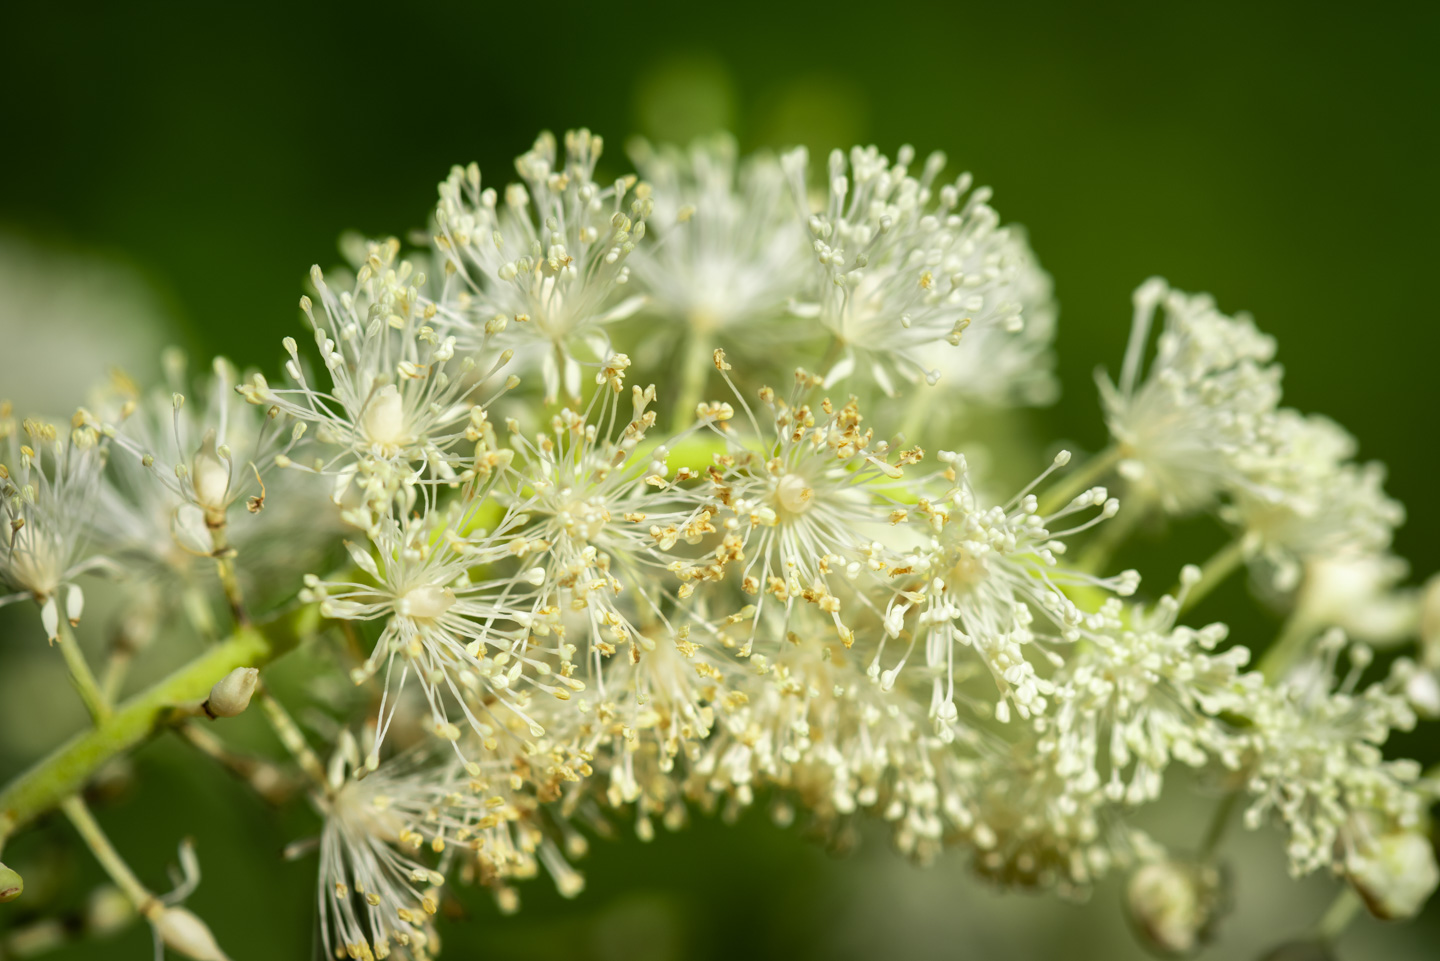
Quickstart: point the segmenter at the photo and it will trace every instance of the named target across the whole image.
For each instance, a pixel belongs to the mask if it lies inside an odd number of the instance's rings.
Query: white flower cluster
[[[1245,534],[1248,554],[1267,565],[1278,590],[1294,590],[1308,564],[1387,551],[1394,529],[1404,520],[1403,508],[1383,493],[1383,466],[1354,464],[1355,441],[1331,420],[1281,407],[1280,368],[1272,363],[1277,345],[1245,316],[1230,319],[1219,312],[1208,295],[1186,295],[1153,278],[1136,290],[1134,322],[1118,384],[1101,377],[1101,392],[1122,475],[1131,482],[1136,493],[1175,515],[1211,508]],[[1157,309],[1166,315],[1152,362],[1142,372]]]
[[[641,835],[685,822],[691,805],[737,811],[769,791],[781,819],[805,815],[839,842],[865,814],[890,824],[898,848],[922,860],[959,845],[987,878],[1078,892],[1115,866],[1148,865],[1131,888],[1140,928],[1186,946],[1206,927],[1212,867],[1168,868],[1163,845],[1133,827],[1132,812],[1158,800],[1174,762],[1249,793],[1248,823],[1274,816],[1289,829],[1294,870],[1333,869],[1379,904],[1424,902],[1387,886],[1385,864],[1414,853],[1436,785],[1381,750],[1390,730],[1409,727],[1437,659],[1395,660],[1386,679],[1367,681],[1371,648],[1352,646],[1346,678],[1333,677],[1345,641],[1391,641],[1414,633],[1416,603],[1387,548],[1401,512],[1338,426],[1282,408],[1273,339],[1154,279],[1136,292],[1134,330],[1118,382],[1100,384],[1114,451],[1081,468],[1063,450],[1018,493],[998,496],[993,459],[948,412],[1050,400],[1051,282],[967,176],[941,183],[944,156],[835,151],[822,184],[811,184],[804,151],[738,160],[732,140],[631,148],[640,174],[599,181],[602,139],[576,130],[559,145],[546,133],[516,164],[522,183],[482,188],[478,167],[455,168],[441,185],[430,247],[405,254],[396,240],[359,245],[352,273],[312,271],[313,294],[301,300],[315,350],[287,338],[284,384],[217,363],[203,404],[184,401],[178,361],[163,396],[114,387],[67,432],[0,413],[6,528],[0,575],[55,623],[79,618],[77,576],[99,563],[145,579],[165,598],[207,587],[192,559],[211,558],[237,619],[251,580],[291,572],[292,590],[342,636],[349,681],[376,690],[362,740],[345,733],[312,795],[326,822],[321,839],[322,937],[337,958],[432,957],[446,879],[481,882],[514,908],[512,881],[546,869],[568,896],[582,887],[570,860],[586,847],[577,825],[628,817]],[[1293,626],[1257,672],[1223,625],[1187,626],[1181,617],[1215,572],[1187,567],[1177,591],[1134,604],[1139,572],[1106,573],[1122,496],[1131,511],[1214,512],[1294,604]],[[299,548],[344,542],[329,570]],[[1153,362],[1143,363],[1158,312],[1165,316]],[[1115,465],[1121,497],[1096,484]]]

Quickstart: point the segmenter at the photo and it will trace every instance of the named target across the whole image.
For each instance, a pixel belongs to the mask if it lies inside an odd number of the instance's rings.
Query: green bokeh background
[[[296,301],[310,263],[334,264],[338,232],[399,233],[420,226],[449,165],[474,159],[494,182],[541,129],[586,125],[608,137],[614,170],[627,134],[677,138],[728,126],[746,148],[806,142],[814,153],[855,142],[938,148],[993,187],[1003,217],[1025,225],[1063,305],[1058,343],[1064,399],[1035,418],[1042,435],[1092,448],[1104,442],[1090,376],[1097,363],[1117,364],[1127,335],[1130,290],[1151,273],[1214,294],[1225,311],[1248,310],[1280,340],[1288,404],[1333,415],[1361,438],[1362,456],[1390,464],[1389,490],[1410,509],[1396,544],[1421,579],[1440,568],[1440,498],[1435,498],[1438,322],[1436,312],[1440,8],[1233,4],[862,4],[842,0],[809,10],[775,3],[663,4],[646,10],[523,4],[319,6],[253,3],[224,10],[130,4],[87,10],[31,2],[4,11],[1,65],[0,228],[48,247],[122,259],[154,285],[191,351],[277,369],[280,337],[298,331]],[[584,864],[592,886],[575,902],[562,902],[543,881],[522,888],[524,911],[504,920],[480,897],[464,900],[476,923],[447,927],[449,958],[962,957],[1132,957],[1108,886],[1084,909],[1021,896],[1000,898],[966,881],[958,863],[918,873],[869,838],[860,855],[837,861],[755,810],[732,830],[710,820],[652,842],[597,843]],[[314,860],[280,864],[279,850],[316,827],[305,811],[276,818],[170,743],[139,755],[137,779],[101,817],[140,871],[159,887],[179,835],[195,835],[208,876],[193,901],[237,960],[309,958]],[[1275,913],[1238,917],[1220,959],[1303,927],[1327,897],[1323,880],[1277,895],[1280,871],[1272,860],[1258,882]],[[1345,957],[1427,957],[1440,936],[1435,910],[1408,930],[1361,922],[1345,944]],[[52,868],[60,886],[79,890],[99,876],[80,851],[62,859],[69,828],[54,821],[6,851]],[[1183,530],[1139,544],[1146,563],[1166,572],[1215,545],[1214,532]],[[1274,618],[1245,606],[1240,584],[1229,585],[1200,611],[1263,637]],[[139,927],[100,946],[75,946],[54,957],[148,958],[148,933]],[[13,613],[0,623],[0,671],[32,640]],[[1434,760],[1434,735],[1416,734],[1403,747]],[[26,759],[0,747],[0,778]],[[0,329],[0,395],[11,357]],[[0,907],[0,933],[24,916]],[[1204,819],[1204,805],[1171,817]]]

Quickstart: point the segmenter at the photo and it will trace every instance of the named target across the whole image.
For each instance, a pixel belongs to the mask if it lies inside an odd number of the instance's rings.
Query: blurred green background
[[[158,6],[12,4],[3,15],[0,241],[38,257],[77,254],[138,273],[175,338],[203,358],[217,352],[274,371],[310,263],[334,264],[340,230],[389,235],[419,227],[450,164],[476,159],[493,183],[541,129],[586,125],[608,137],[612,170],[630,133],[680,139],[726,126],[746,148],[804,142],[815,152],[856,142],[938,148],[996,190],[995,207],[1026,227],[1062,303],[1059,349],[1064,399],[1036,417],[1042,434],[1092,448],[1104,442],[1090,375],[1097,364],[1117,366],[1128,331],[1129,291],[1151,273],[1214,294],[1225,311],[1249,310],[1280,341],[1288,404],[1333,415],[1361,438],[1362,456],[1390,464],[1389,490],[1410,508],[1396,545],[1420,579],[1440,568],[1436,360],[1440,342],[1433,289],[1440,243],[1438,7],[1235,4],[865,4],[840,1],[813,8],[743,2],[638,7],[493,4]],[[892,857],[879,837],[839,861],[755,810],[734,830],[709,820],[651,842],[598,843],[584,863],[591,887],[573,903],[560,900],[543,881],[521,888],[524,910],[506,920],[479,897],[465,901],[477,923],[448,926],[447,957],[664,958],[790,957],[1135,958],[1110,885],[1083,909],[1021,895],[1000,897],[966,880],[958,859],[921,872]],[[309,958],[313,927],[313,859],[281,865],[279,850],[316,827],[305,811],[277,819],[170,743],[139,754],[137,780],[101,816],[137,868],[158,887],[180,835],[195,835],[208,876],[192,902],[237,960]],[[1324,879],[1288,886],[1275,839],[1234,834],[1227,851],[1246,859],[1242,904],[1214,958],[1239,958],[1310,922],[1331,891]],[[10,393],[19,368],[59,381],[75,361],[69,350],[26,348],[47,317],[38,306],[0,316],[0,394]],[[1440,927],[1436,910],[1408,929],[1360,921],[1344,943],[1345,958],[1434,958]],[[14,735],[0,751],[0,779],[57,737],[37,702],[8,686],[0,721]],[[7,849],[7,860],[47,864],[61,887],[80,891],[99,876],[81,852],[59,859],[69,828],[53,822]],[[54,667],[19,624],[29,611],[0,620],[0,672]],[[149,933],[138,927],[102,946],[74,946],[54,957],[148,958]],[[1243,587],[1233,583],[1200,611],[1260,632],[1272,622],[1243,606]],[[1181,532],[1168,547],[1142,544],[1166,571],[1219,535]],[[1208,811],[1205,804],[1171,810],[1167,828],[1196,834]],[[153,338],[107,316],[106,336],[120,346]],[[1403,747],[1433,760],[1434,735],[1408,737]],[[0,911],[0,932],[26,919],[13,904]]]

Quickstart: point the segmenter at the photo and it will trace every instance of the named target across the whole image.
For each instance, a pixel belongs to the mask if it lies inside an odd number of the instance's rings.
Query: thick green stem
[[[295,615],[267,625],[263,632],[255,627],[241,627],[228,639],[212,647],[180,669],[123,704],[94,728],[76,735],[30,769],[17,777],[0,792],[0,839],[60,804],[65,797],[78,793],[101,765],[147,740],[174,716],[174,706],[206,697],[211,687],[236,667],[261,667],[293,648],[315,617],[313,608],[304,608]]]
[[[58,624],[57,637],[59,647],[68,667],[72,681],[96,725],[102,724],[111,714],[110,704],[102,691],[79,646],[71,626],[62,613]]]
[[[1110,472],[1121,459],[1119,447],[1111,446],[1091,458],[1049,489],[1040,500],[1039,509],[1041,516],[1047,516],[1065,507],[1078,495],[1093,486],[1095,482]]]
[[[1245,558],[1245,549],[1242,539],[1238,538],[1215,553],[1201,568],[1201,577],[1185,593],[1179,608],[1180,614],[1189,611],[1225,580],[1242,564]]]

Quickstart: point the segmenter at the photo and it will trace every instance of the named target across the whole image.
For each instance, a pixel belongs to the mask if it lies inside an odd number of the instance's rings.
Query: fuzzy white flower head
[[[836,839],[852,816],[865,809],[882,815],[891,823],[897,848],[922,860],[938,851],[943,831],[934,755],[946,748],[928,729],[925,700],[904,687],[883,688],[866,673],[867,652],[827,637],[825,613],[808,605],[787,614],[773,606],[751,633],[747,675],[737,682],[736,697],[726,703],[719,736],[710,743],[696,768],[712,790],[726,793],[742,806],[753,802],[755,788],[774,787],[789,791],[804,805],[814,826]]]
[[[936,387],[966,403],[996,408],[1015,406],[1043,406],[1053,402],[1059,395],[1053,347],[1059,309],[1053,295],[1053,282],[1029,249],[1022,230],[1011,227],[1011,241],[1016,250],[1013,289],[1024,323],[1019,329],[1004,323],[968,328],[959,349],[938,348],[927,355],[942,373]]]
[[[1134,293],[1134,321],[1118,383],[1101,374],[1098,380],[1109,429],[1122,457],[1121,474],[1144,489],[1170,513],[1184,513],[1211,507],[1223,491],[1251,486],[1246,471],[1263,450],[1262,428],[1280,399],[1280,369],[1270,363],[1275,353],[1275,340],[1259,332],[1248,317],[1229,318],[1219,313],[1209,295],[1184,295],[1154,277]],[[1152,362],[1144,363],[1157,310],[1163,307],[1165,318]]]
[[[1043,514],[1032,490],[1069,461],[1069,452],[1061,452],[1046,470],[1005,504],[987,505],[971,484],[964,456],[942,451],[938,457],[951,466],[945,476],[952,486],[937,500],[922,500],[916,511],[925,514],[934,532],[929,544],[917,554],[917,583],[889,604],[884,617],[885,640],[881,641],[870,669],[883,685],[893,683],[918,643],[923,644],[925,662],[932,676],[931,713],[942,732],[956,716],[955,679],[970,650],[992,676],[1001,694],[993,713],[1002,723],[1010,719],[1012,706],[1023,717],[1044,713],[1054,686],[1027,657],[1027,649],[1050,661],[1058,656],[1049,645],[1078,640],[1092,625],[1113,622],[1113,612],[1089,614],[1067,596],[1066,590],[1089,587],[1125,597],[1134,592],[1140,580],[1134,570],[1103,579],[1064,564],[1064,540],[1114,516],[1120,505],[1101,488],[1092,488],[1052,513]],[[883,668],[885,650],[890,641],[909,637],[897,664]]]
[[[227,359],[214,359],[211,376],[196,382],[192,398],[183,352],[169,349],[162,357],[168,388],[141,396],[123,375],[115,375],[100,400],[112,420],[107,426],[121,450],[111,460],[111,469],[100,492],[102,506],[96,517],[97,532],[107,548],[182,574],[195,556],[210,556],[216,548],[213,532],[236,519],[239,537],[250,525],[265,523],[260,517],[267,499],[264,477],[276,460],[294,453],[304,430],[291,430],[277,409],[260,409],[248,404],[235,391],[239,376]],[[229,517],[230,506],[243,498],[249,510],[239,519]]]
[[[772,598],[790,612],[798,605],[813,605],[829,619],[837,636],[848,645],[853,639],[853,618],[872,603],[862,594],[869,587],[884,596],[884,583],[905,560],[876,540],[908,516],[903,498],[920,483],[905,473],[924,458],[920,448],[894,451],[865,424],[858,400],[852,396],[843,405],[814,392],[820,379],[798,369],[788,399],[767,386],[757,392],[762,405],[755,411],[736,393],[746,415],[740,427],[712,415],[704,421],[725,439],[728,450],[711,470],[711,490],[695,492],[726,535],[712,553],[711,567],[692,572],[707,577],[734,564],[744,596],[755,599],[737,617],[755,625]],[[716,352],[722,375],[731,366]]]
[[[1403,692],[1413,665],[1397,661],[1388,677],[1359,690],[1359,678],[1374,656],[1364,644],[1349,647],[1346,675],[1336,678],[1347,643],[1342,632],[1332,631],[1320,639],[1312,655],[1293,667],[1280,686],[1258,688],[1251,697],[1247,713],[1254,725],[1245,732],[1247,787],[1254,800],[1245,815],[1245,826],[1254,829],[1273,811],[1289,830],[1290,873],[1299,876],[1323,866],[1343,870],[1347,851],[1361,845],[1374,829],[1371,819],[1402,830],[1416,828],[1434,797],[1419,782],[1420,764],[1410,759],[1386,760],[1381,749],[1392,730],[1411,730],[1417,719]]]
[[[1165,771],[1173,760],[1196,769],[1215,758],[1231,769],[1239,764],[1239,746],[1227,723],[1218,719],[1225,711],[1243,711],[1262,678],[1240,673],[1251,655],[1243,645],[1215,652],[1228,633],[1223,623],[1195,629],[1175,624],[1184,589],[1179,597],[1167,595],[1148,611],[1136,605],[1123,626],[1087,632],[1084,646],[1070,653],[1053,677],[1055,709],[1046,721],[1042,755],[1053,759],[1056,772],[1067,780],[1069,789],[1082,797],[1102,784],[1106,802],[1136,806],[1159,799]],[[1190,567],[1181,580],[1186,589],[1199,579],[1199,569]]]
[[[1352,459],[1356,451],[1355,439],[1336,423],[1320,415],[1304,415],[1289,409],[1277,411],[1267,422],[1266,458],[1250,467],[1253,481],[1221,515],[1244,531],[1254,551],[1272,567],[1276,589],[1289,590],[1297,586],[1306,563],[1321,559],[1377,553],[1389,548],[1395,528],[1404,522],[1404,506],[1385,495],[1385,466],[1375,462],[1356,464]]]
[[[966,329],[996,326],[1018,331],[1023,325],[1015,279],[1024,252],[988,204],[989,189],[971,190],[968,174],[936,190],[935,181],[946,163],[943,153],[930,154],[918,178],[909,172],[915,151],[902,146],[894,165],[874,147],[852,149],[848,165],[843,151],[832,151],[828,166],[828,195],[821,210],[807,216],[816,266],[808,310],[843,348],[836,366],[823,373],[828,384],[858,370],[893,396],[904,381],[936,381],[941,374],[928,357],[931,351],[961,344]],[[801,211],[811,211],[806,182],[807,154],[802,147],[781,158]]]
[[[601,431],[621,422],[620,390],[601,387],[584,413],[566,408],[550,419],[548,432],[525,438],[518,423],[511,422],[511,442],[518,453],[512,489],[506,496],[531,524],[518,547],[542,573],[543,590],[536,595],[537,619],[547,610],[584,611],[581,627],[584,663],[598,682],[603,661],[628,646],[626,657],[636,657],[644,626],[665,620],[663,584],[677,543],[696,543],[707,530],[707,516],[689,509],[667,492],[667,446],[646,446],[646,436],[655,425],[654,388],[634,386],[630,396],[631,418],[610,437]],[[564,639],[562,627],[556,650],[562,671],[573,665],[575,644]]]
[[[638,249],[633,256],[635,277],[649,294],[651,312],[689,327],[692,336],[703,339],[712,331],[723,337],[760,322],[778,320],[803,283],[809,258],[807,239],[795,213],[784,173],[775,158],[762,153],[737,164],[735,141],[726,134],[694,142],[687,151],[636,140],[629,149],[638,169],[653,190],[655,210],[649,222],[656,241]]]
[[[73,624],[80,620],[84,597],[73,581],[81,573],[107,562],[104,557],[88,554],[88,523],[96,508],[96,495],[108,455],[108,441],[91,415],[83,409],[76,414],[68,431],[47,422],[30,419],[17,427],[8,403],[0,403],[0,520],[0,584],[16,592],[0,596],[0,606],[29,597],[40,605],[48,637],[55,640],[62,615]]]
[[[426,859],[426,850],[444,852],[447,842],[468,839],[468,828],[482,802],[469,788],[467,775],[453,761],[436,763],[435,754],[419,751],[400,756],[371,771],[360,764],[355,738],[345,729],[330,764],[328,790],[315,801],[326,821],[321,835],[319,879],[321,936],[329,956],[382,960],[398,950],[400,957],[424,959],[437,939],[432,922],[445,876]],[[361,779],[350,773],[357,768],[366,776]]]
[[[237,389],[250,403],[270,407],[315,428],[315,439],[328,447],[327,456],[294,466],[336,476],[336,499],[340,499],[354,481],[364,490],[365,506],[372,515],[383,514],[398,489],[429,476],[447,483],[456,479],[457,446],[482,439],[487,428],[483,403],[473,398],[477,383],[483,384],[510,361],[510,351],[488,351],[489,335],[480,338],[476,354],[457,358],[457,337],[447,333],[447,319],[423,293],[427,280],[409,261],[396,262],[399,242],[370,243],[350,289],[334,292],[317,266],[310,275],[324,311],[317,319],[309,296],[300,303],[311,325],[330,386],[310,383],[295,340],[285,338],[286,370],[295,387],[273,389],[259,373]],[[511,377],[499,390],[514,388],[519,380]],[[476,355],[489,366],[478,369]]]
[[[630,267],[626,260],[644,236],[651,207],[648,190],[637,190],[628,206],[625,199],[636,182],[632,174],[604,187],[592,179],[603,145],[602,138],[582,129],[565,133],[565,162],[559,163],[555,138],[547,132],[541,134],[530,151],[516,159],[516,168],[524,183],[507,185],[501,205],[493,188],[482,189],[479,167],[454,168],[440,189],[434,245],[454,277],[447,277],[447,291],[457,283],[461,289],[448,298],[469,318],[472,338],[505,332],[507,338],[531,348],[523,357],[538,360],[543,374],[547,400],[556,398],[562,387],[571,398],[579,395],[581,377],[576,352],[583,348],[600,359],[609,351],[604,325],[631,315],[644,303],[642,295],[627,296]]]
[[[1398,587],[1408,574],[1409,566],[1403,559],[1390,554],[1346,551],[1338,554],[1324,554],[1314,557],[1305,565],[1304,578],[1296,598],[1293,616],[1317,627],[1339,627],[1352,639],[1375,645],[1389,645],[1414,636],[1420,621],[1420,602],[1415,590]]]
[[[308,575],[302,599],[319,603],[322,614],[338,620],[383,621],[384,627],[367,661],[352,672],[352,681],[361,685],[384,668],[385,690],[375,747],[366,763],[373,767],[408,677],[413,673],[423,691],[430,712],[432,734],[461,748],[462,728],[450,720],[452,703],[487,751],[497,750],[500,728],[483,702],[489,700],[524,718],[532,735],[539,736],[544,730],[526,710],[530,685],[553,696],[584,685],[568,677],[545,678],[547,671],[528,650],[529,626],[532,622],[530,595],[545,581],[540,568],[504,571],[504,563],[518,553],[512,531],[516,515],[508,514],[493,531],[478,527],[477,511],[484,496],[467,498],[468,507],[434,511],[414,519],[384,518],[372,534],[373,551],[347,543],[353,562],[373,583],[326,581]],[[492,578],[471,581],[468,571],[500,565]]]

